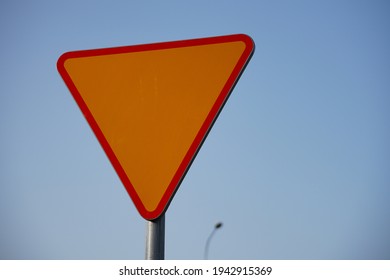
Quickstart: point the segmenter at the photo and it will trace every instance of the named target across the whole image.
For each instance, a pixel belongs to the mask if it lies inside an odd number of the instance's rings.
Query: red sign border
[[[141,216],[147,220],[152,220],[156,219],[166,211],[170,203],[212,127],[222,109],[246,66],[254,53],[255,45],[251,37],[244,34],[229,35],[177,41],[118,47],[67,52],[60,56],[57,62],[57,68],[60,74],[94,133],[114,168]],[[65,63],[68,59],[106,55],[157,50],[179,48],[196,46],[235,42],[242,41],[246,45],[242,54],[213,106],[181,163],[157,207],[154,211],[148,211],[144,206],[127,175],[122,167],[89,109],[65,68]]]

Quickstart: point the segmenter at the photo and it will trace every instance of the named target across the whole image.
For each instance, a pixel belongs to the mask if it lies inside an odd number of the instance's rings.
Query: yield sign
[[[107,155],[139,212],[147,220],[155,219],[164,213],[213,124],[254,50],[254,43],[248,35],[229,35],[226,36],[161,43],[69,52],[62,55],[57,62],[58,70]]]

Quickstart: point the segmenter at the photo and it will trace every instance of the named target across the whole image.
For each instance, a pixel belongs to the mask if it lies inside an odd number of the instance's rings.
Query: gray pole
[[[146,245],[145,258],[147,260],[164,260],[165,242],[165,213],[155,220],[147,221]]]
[[[206,242],[205,250],[204,255],[204,259],[207,260],[208,258],[209,245],[212,238],[217,229],[221,228],[223,224],[220,222],[215,225],[213,230],[209,236]]]

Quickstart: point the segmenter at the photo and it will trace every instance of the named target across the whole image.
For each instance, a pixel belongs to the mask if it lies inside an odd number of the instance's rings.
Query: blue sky
[[[255,53],[209,135],[166,213],[166,259],[202,259],[206,240],[216,222],[222,221],[224,225],[215,235],[210,244],[209,257],[215,259],[390,259],[390,171],[389,127],[390,83],[390,21],[389,1],[112,1],[4,1],[0,5],[0,236],[0,259],[144,259],[146,223],[139,215],[108,160],[57,71],[56,60],[66,51],[151,43],[241,33],[249,34],[257,44]]]

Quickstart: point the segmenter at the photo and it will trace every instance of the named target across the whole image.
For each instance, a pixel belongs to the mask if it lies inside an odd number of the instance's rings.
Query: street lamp
[[[204,255],[204,259],[206,259],[207,261],[208,257],[209,245],[212,238],[217,229],[221,228],[223,224],[221,223],[223,222],[219,222],[214,226],[213,230],[209,236],[206,242],[205,250]]]

